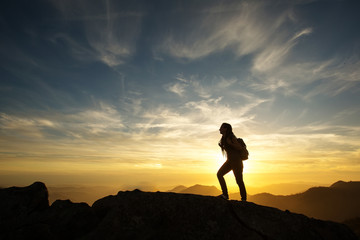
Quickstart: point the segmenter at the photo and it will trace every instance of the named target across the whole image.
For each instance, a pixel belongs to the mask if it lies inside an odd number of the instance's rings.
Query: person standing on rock
[[[240,190],[241,200],[246,202],[247,196],[245,185],[243,179],[243,163],[241,159],[240,152],[243,147],[238,141],[232,130],[232,126],[227,123],[223,123],[219,130],[222,137],[219,142],[219,145],[224,155],[226,155],[227,159],[225,162],[217,172],[217,177],[219,181],[222,190],[222,194],[219,197],[226,199],[229,199],[226,183],[224,177],[226,174],[232,170],[235,176],[238,185]]]

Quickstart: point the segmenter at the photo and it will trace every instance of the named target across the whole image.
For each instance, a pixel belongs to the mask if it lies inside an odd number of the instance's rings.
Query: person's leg
[[[217,177],[219,181],[223,194],[228,197],[228,193],[226,183],[224,177],[224,175],[231,171],[231,166],[227,160],[218,171],[217,173]]]
[[[243,165],[242,161],[235,161],[237,162],[232,162],[232,167],[234,175],[235,175],[236,181],[239,187],[241,198],[241,200],[246,201],[247,199],[247,195],[245,185],[243,179]]]

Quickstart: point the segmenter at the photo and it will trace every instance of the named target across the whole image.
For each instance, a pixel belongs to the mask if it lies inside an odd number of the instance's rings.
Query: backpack
[[[241,160],[247,160],[249,155],[249,153],[246,147],[246,145],[242,138],[238,138],[237,140],[243,147],[242,151],[241,149],[240,152]]]

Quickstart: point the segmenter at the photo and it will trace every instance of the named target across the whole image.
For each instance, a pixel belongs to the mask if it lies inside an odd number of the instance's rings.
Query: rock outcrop
[[[43,211],[49,207],[48,196],[47,188],[44,183],[36,182],[31,185],[27,187],[15,187],[0,189],[0,225],[1,229],[11,230],[15,224],[20,224],[28,218],[28,216],[34,213]]]
[[[48,203],[46,186],[41,183],[35,183],[29,187],[0,189],[0,239],[125,239],[278,239],[358,239],[345,225],[332,222],[313,219],[305,216],[258,205],[248,202],[228,201],[214,197],[197,195],[157,192],[142,192],[138,190],[133,191],[121,192],[114,196],[108,196],[97,201],[91,207],[84,203],[73,203],[68,200],[57,200],[50,207]]]

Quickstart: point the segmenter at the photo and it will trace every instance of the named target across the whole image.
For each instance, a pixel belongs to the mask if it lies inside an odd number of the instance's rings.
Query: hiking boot
[[[227,200],[229,199],[228,195],[222,194],[217,197]]]

